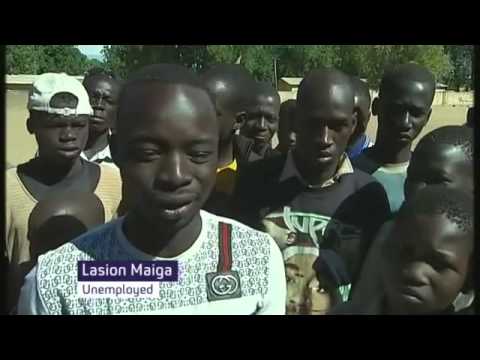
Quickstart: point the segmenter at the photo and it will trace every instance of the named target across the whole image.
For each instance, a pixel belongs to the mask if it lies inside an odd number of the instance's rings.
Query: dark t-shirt
[[[308,285],[309,277],[313,277],[312,264],[322,249],[333,249],[345,262],[353,287],[359,272],[363,261],[373,238],[378,229],[390,216],[388,200],[382,185],[369,175],[359,170],[342,175],[330,186],[312,189],[308,187],[297,177],[280,180],[287,159],[286,155],[282,155],[252,163],[244,168],[238,179],[234,199],[235,218],[255,228],[268,232],[282,249],[287,270],[293,268],[305,283],[295,291],[300,292]]]
[[[253,152],[254,141],[253,140],[241,135],[235,135],[233,139],[233,151],[235,162],[235,169],[231,168],[227,168],[220,172],[217,172],[217,183],[203,208],[208,211],[217,215],[227,217],[232,217],[232,194],[235,188],[238,175],[246,165],[252,162],[275,156],[280,154],[278,151],[274,150],[270,147],[264,149],[263,155],[261,156]],[[221,191],[226,188],[230,189],[227,191]]]

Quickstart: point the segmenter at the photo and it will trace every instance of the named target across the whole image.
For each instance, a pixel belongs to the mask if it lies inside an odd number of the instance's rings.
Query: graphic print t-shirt
[[[348,299],[351,286],[345,284],[337,289],[333,288],[328,274],[317,274],[312,267],[323,248],[335,251],[345,264],[353,286],[359,271],[364,257],[374,233],[389,215],[387,198],[381,185],[368,175],[359,171],[346,170],[350,164],[347,158],[339,177],[332,179],[322,187],[309,187],[297,176],[282,177],[288,158],[283,156],[253,164],[239,179],[235,202],[239,218],[249,224],[270,234],[282,250],[287,279],[287,313],[316,314],[323,314],[336,302]]]
[[[201,210],[202,228],[200,235],[190,248],[175,258],[164,259],[150,256],[133,247],[122,232],[123,218],[118,219],[84,235],[69,243],[40,257],[37,265],[27,277],[21,293],[18,309],[18,314],[208,314],[284,314],[284,300],[286,296],[285,279],[280,251],[271,237],[230,219],[219,217]],[[102,299],[80,298],[77,292],[77,260],[177,260],[179,265],[179,282],[161,282],[158,298],[113,298]],[[218,271],[219,245],[218,227],[219,222],[230,224],[232,228],[231,235],[231,246],[232,270],[238,273],[241,292],[241,297],[211,301],[208,300],[206,274]]]

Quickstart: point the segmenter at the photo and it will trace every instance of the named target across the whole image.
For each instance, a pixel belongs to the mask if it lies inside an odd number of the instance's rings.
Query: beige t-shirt
[[[24,185],[20,179],[17,172],[17,167],[6,170],[6,243],[5,256],[8,258],[9,264],[8,276],[9,308],[15,304],[19,289],[23,280],[25,273],[24,268],[30,260],[30,242],[28,238],[28,223],[30,214],[38,202],[32,195]],[[107,222],[116,217],[117,209],[121,199],[121,180],[119,170],[111,166],[100,164],[100,175],[98,183],[94,193],[101,201],[103,205],[105,213],[105,221]]]

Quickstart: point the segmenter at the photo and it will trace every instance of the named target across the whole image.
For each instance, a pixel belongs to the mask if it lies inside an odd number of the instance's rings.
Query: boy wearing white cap
[[[109,221],[115,216],[121,197],[121,181],[118,170],[114,167],[92,163],[82,159],[80,155],[85,147],[88,136],[89,118],[93,112],[86,90],[78,80],[65,74],[47,73],[40,76],[33,85],[29,95],[28,103],[29,117],[27,121],[27,130],[35,136],[38,146],[38,156],[25,163],[6,170],[6,255],[9,261],[8,280],[8,305],[10,310],[17,300],[19,289],[23,281],[22,265],[30,260],[30,242],[28,238],[28,222],[30,213],[39,201],[58,191],[76,191],[93,193],[99,197],[105,208],[105,221]]]

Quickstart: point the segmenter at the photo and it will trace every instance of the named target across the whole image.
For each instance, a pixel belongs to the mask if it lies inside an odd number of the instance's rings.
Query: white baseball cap
[[[93,115],[93,110],[89,101],[89,96],[83,85],[75,78],[64,73],[44,73],[35,81],[29,94],[28,105],[28,110],[32,110],[67,116],[76,115]],[[55,107],[51,105],[52,98],[59,93],[67,93],[73,95],[77,100],[76,108],[67,107],[63,108]]]

